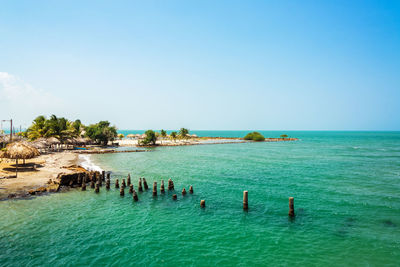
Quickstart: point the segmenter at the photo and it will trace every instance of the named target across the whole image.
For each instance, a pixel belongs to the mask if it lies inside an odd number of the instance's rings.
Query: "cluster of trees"
[[[107,121],[101,121],[98,123],[87,126],[83,125],[80,120],[70,121],[68,119],[61,117],[60,118],[55,115],[51,115],[49,119],[44,116],[39,116],[33,120],[32,124],[23,135],[31,140],[34,140],[40,138],[45,138],[54,137],[62,141],[72,138],[81,137],[88,137],[97,143],[107,144],[108,141],[113,141],[117,135],[117,130],[115,126],[110,126],[110,123]]]
[[[156,145],[156,142],[159,137],[165,138],[168,136],[166,131],[162,129],[160,132],[156,132],[152,130],[147,130],[145,133],[146,136],[144,140],[141,141],[141,144],[146,145]],[[186,139],[190,137],[189,132],[189,130],[185,128],[181,128],[178,132],[174,131],[173,130],[169,136],[174,141],[179,138],[180,139]]]
[[[244,140],[263,141],[265,140],[265,137],[263,135],[258,132],[250,132],[252,133],[248,133],[244,138]]]

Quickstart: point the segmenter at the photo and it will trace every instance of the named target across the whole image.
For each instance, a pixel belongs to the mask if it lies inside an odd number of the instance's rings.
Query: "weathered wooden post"
[[[110,179],[110,172],[108,172],[107,175],[107,179]]]
[[[200,206],[201,208],[205,208],[205,200],[201,200],[200,202]]]
[[[143,191],[142,184],[142,180],[143,179],[139,178],[139,182],[138,187],[139,192],[142,192]]]
[[[95,182],[92,178],[90,185],[91,188],[95,188]]]
[[[145,191],[146,190],[148,190],[148,186],[147,182],[145,178],[143,178],[143,183]]]
[[[153,196],[157,196],[157,182],[154,182],[153,185]]]
[[[103,169],[102,174],[102,181],[105,181],[105,171]]]
[[[86,191],[86,180],[84,176],[81,189],[82,191]]]
[[[102,186],[102,179],[101,175],[99,175],[98,180],[99,186]]]
[[[186,195],[186,190],[187,189],[183,188],[182,193],[182,195]]]
[[[120,196],[124,196],[124,188],[122,185],[120,188]]]
[[[115,188],[119,188],[119,179],[116,179],[115,184]]]
[[[109,190],[110,188],[110,179],[107,178],[106,183],[106,189]]]
[[[138,201],[138,196],[135,190],[133,190],[132,197],[133,195],[133,200],[136,201]]]
[[[189,190],[190,194],[193,194],[193,186],[190,186]]]
[[[129,193],[133,193],[134,187],[133,189],[133,184],[130,184],[129,187]]]
[[[289,217],[295,217],[294,206],[294,199],[293,197],[289,197],[289,214],[288,212]]]
[[[163,193],[165,192],[164,181],[165,180],[161,180],[160,192]]]
[[[244,210],[248,210],[248,191],[243,191],[243,208]]]
[[[82,181],[82,173],[78,173],[77,182],[78,185],[81,185]]]
[[[174,184],[171,178],[170,180],[169,178],[168,183],[168,190],[174,190]]]
[[[127,182],[127,186],[130,186],[131,184],[131,178],[129,173],[128,172]]]
[[[177,200],[177,195],[175,194],[173,194],[172,197],[173,200]]]
[[[126,184],[125,179],[122,179],[122,182],[121,187],[124,188],[126,187]]]
[[[99,190],[100,186],[98,181],[95,186],[95,193],[99,193],[99,192],[100,188]]]

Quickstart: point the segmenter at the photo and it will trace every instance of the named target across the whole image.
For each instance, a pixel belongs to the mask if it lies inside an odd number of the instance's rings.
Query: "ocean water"
[[[283,133],[300,138],[297,142],[249,143],[155,148],[146,153],[129,153],[92,155],[91,161],[105,170],[112,171],[112,187],[116,178],[125,178],[129,172],[137,191],[138,176],[146,177],[150,187],[154,181],[174,179],[178,201],[172,201],[170,192],[153,198],[150,190],[139,194],[140,202],[134,203],[127,189],[123,198],[117,189],[106,191],[104,186],[97,195],[89,187],[87,192],[76,190],[24,200],[0,201],[0,266],[108,266],[292,266],[400,266],[400,132],[262,132],[267,136],[276,137]],[[208,132],[198,133],[207,136],[243,136],[243,132]],[[292,219],[287,218],[289,196],[294,196],[296,217]],[[249,209],[246,213],[242,208],[243,190],[249,190]],[[181,188],[194,186],[194,194],[181,197]],[[201,199],[207,201],[205,210],[198,207]]]

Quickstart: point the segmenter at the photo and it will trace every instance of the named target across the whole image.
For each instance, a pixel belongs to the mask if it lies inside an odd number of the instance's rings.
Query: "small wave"
[[[95,165],[91,160],[90,155],[79,155],[80,165],[84,168],[89,171],[100,171],[101,173],[102,169],[99,166]]]

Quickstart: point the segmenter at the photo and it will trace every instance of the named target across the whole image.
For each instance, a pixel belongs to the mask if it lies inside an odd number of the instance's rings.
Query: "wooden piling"
[[[107,179],[106,182],[106,189],[109,190],[110,188],[110,179]]]
[[[82,175],[83,174],[79,173],[77,179],[77,184],[80,185],[81,185],[82,181]]]
[[[153,196],[157,196],[157,182],[154,182],[153,185]]]
[[[289,197],[289,211],[288,213],[289,217],[295,217],[294,206],[294,199],[293,197]]]
[[[124,196],[124,188],[122,185],[120,188],[120,196]]]
[[[143,179],[139,178],[138,191],[141,192],[143,191],[142,184],[142,180]]]
[[[143,183],[145,191],[146,190],[148,190],[148,186],[147,182],[145,178],[143,178]]]
[[[186,190],[187,189],[183,188],[182,193],[182,195],[186,195]]]
[[[133,189],[133,184],[130,184],[129,187],[129,193],[133,193],[134,187]]]
[[[126,186],[126,184],[125,179],[122,179],[122,182],[121,187],[125,188]]]
[[[115,184],[115,188],[119,188],[119,179],[116,179]]]
[[[90,185],[91,188],[95,188],[95,183],[93,179],[92,178]]]
[[[97,182],[95,186],[95,193],[99,193],[100,187],[99,182]]]
[[[135,190],[133,190],[132,196],[134,201],[138,201],[138,196]]]
[[[102,181],[105,181],[105,171],[103,169],[102,174]]]
[[[101,174],[98,178],[99,187],[100,186],[102,186],[102,179]]]
[[[248,191],[243,191],[243,208],[244,210],[248,210]]]
[[[165,192],[164,181],[165,180],[161,180],[160,192],[163,193]]]
[[[168,183],[168,190],[174,190],[174,184],[171,178],[170,180],[169,178]]]
[[[130,186],[131,184],[131,178],[129,173],[128,172],[127,182],[127,186]]]
[[[107,175],[107,179],[110,179],[110,172],[108,172]]]
[[[201,200],[200,202],[200,206],[201,208],[205,208],[205,200]]]
[[[193,194],[193,186],[190,186],[189,190],[190,194]]]
[[[86,191],[86,182],[85,178],[82,179],[84,179],[82,183],[81,189],[82,191]]]
[[[175,194],[173,194],[172,197],[173,200],[177,200],[177,195]]]

